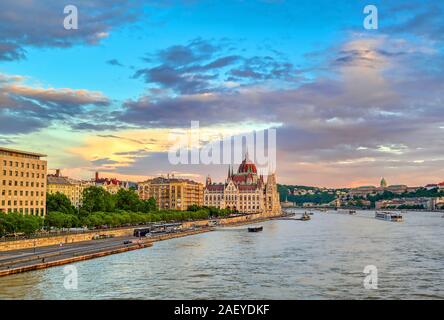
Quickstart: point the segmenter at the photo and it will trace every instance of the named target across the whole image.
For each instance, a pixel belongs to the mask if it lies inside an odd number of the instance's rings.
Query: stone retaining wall
[[[283,213],[280,212],[276,213],[264,213],[254,214],[236,217],[227,218],[223,219],[219,219],[219,224],[222,225],[238,224],[242,224],[250,222],[252,223],[269,219],[269,218],[276,217],[282,215],[282,214]]]
[[[54,236],[31,239],[20,240],[12,241],[0,242],[0,251],[6,251],[23,249],[46,246],[55,245],[62,243],[71,243],[92,240],[94,236],[101,235],[128,236],[132,236],[134,228],[126,228],[128,229],[108,230],[99,230],[91,232],[58,236]]]

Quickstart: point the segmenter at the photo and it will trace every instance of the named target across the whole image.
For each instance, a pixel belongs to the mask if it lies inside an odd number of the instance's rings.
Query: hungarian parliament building
[[[233,168],[229,166],[227,178],[225,183],[212,183],[210,176],[207,177],[204,192],[204,205],[210,207],[216,207],[222,209],[230,209],[242,213],[250,214],[259,213],[279,213],[281,210],[275,172],[265,177],[262,175],[258,175],[257,169],[255,164],[248,159],[248,152],[239,167],[237,173],[233,173]]]

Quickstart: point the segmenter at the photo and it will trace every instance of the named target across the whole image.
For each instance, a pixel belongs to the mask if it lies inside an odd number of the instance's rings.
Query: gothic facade
[[[228,174],[225,183],[213,183],[208,175],[204,191],[204,206],[215,207],[222,209],[228,208],[239,212],[248,214],[261,213],[277,213],[281,211],[279,196],[277,189],[276,177],[274,173],[269,175],[265,179],[263,175],[259,175],[255,164],[250,161],[247,154],[245,158],[239,167],[236,174],[231,166],[228,170]]]

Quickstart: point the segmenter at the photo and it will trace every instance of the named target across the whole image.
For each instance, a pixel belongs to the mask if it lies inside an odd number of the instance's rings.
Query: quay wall
[[[84,233],[74,234],[55,236],[44,237],[31,239],[15,240],[11,241],[0,242],[0,251],[7,251],[23,249],[27,249],[37,247],[56,245],[61,243],[65,244],[92,240],[94,236],[103,235],[112,235],[116,237],[121,236],[132,236],[133,234],[134,227],[132,228],[128,228],[113,230],[100,230]]]
[[[221,219],[218,220],[219,224],[220,225],[224,225],[243,224],[257,222],[264,221],[274,217],[282,216],[282,212],[276,212],[274,213],[262,213],[247,215],[240,216]]]

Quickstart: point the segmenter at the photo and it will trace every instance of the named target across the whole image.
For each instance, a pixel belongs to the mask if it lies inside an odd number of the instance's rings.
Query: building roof
[[[145,181],[145,183],[159,184],[178,183],[182,183],[195,184],[197,185],[201,183],[199,183],[189,179],[177,178],[171,178],[158,177]]]
[[[243,173],[257,173],[257,169],[255,165],[255,164],[248,160],[247,156],[242,162],[239,167],[238,170],[238,174]]]
[[[251,184],[253,185],[238,185],[239,191],[254,191],[258,189],[256,184]]]
[[[355,190],[366,189],[376,189],[376,187],[374,186],[361,186],[356,188],[355,189]]]
[[[107,178],[100,178],[95,180],[95,182],[98,184],[106,184],[111,185],[109,184],[116,185],[120,185],[121,183],[120,181],[114,178],[109,179]]]
[[[209,191],[223,191],[225,187],[225,185],[223,184],[210,184],[206,186],[206,189]]]
[[[28,155],[38,157],[45,157],[48,155],[38,153],[23,151],[15,149],[6,148],[2,147],[0,147],[0,152],[8,152],[20,154],[24,155]]]
[[[71,185],[71,183],[67,177],[64,177],[52,175],[48,175],[47,178],[47,183],[50,184],[67,185]]]
[[[247,176],[245,175],[233,175],[231,178],[234,183],[237,184],[241,183],[245,183],[247,179]]]

